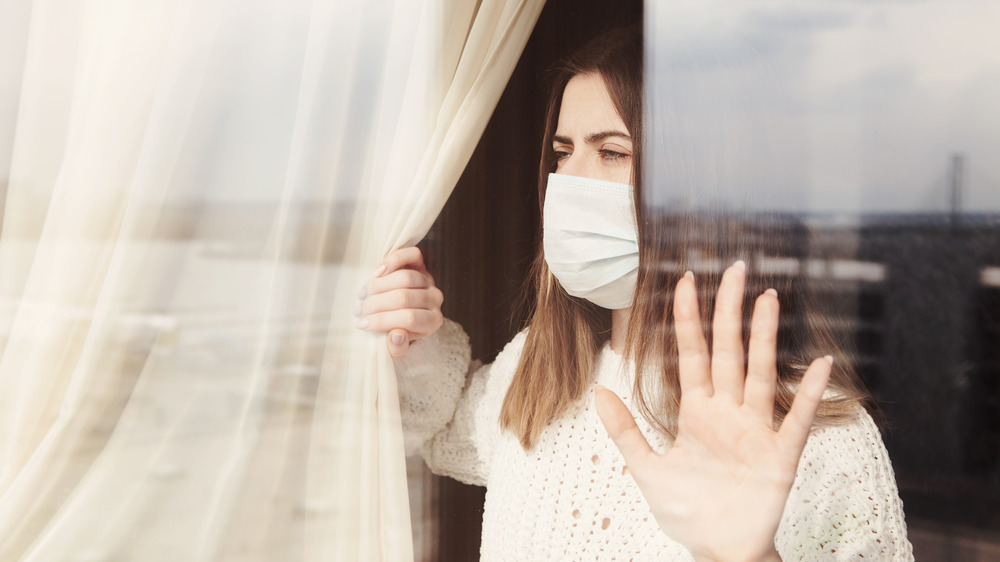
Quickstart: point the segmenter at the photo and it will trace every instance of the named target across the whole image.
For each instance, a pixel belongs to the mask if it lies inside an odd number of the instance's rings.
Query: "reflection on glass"
[[[976,0],[911,2],[656,2],[647,5],[651,141],[665,158],[649,161],[647,168],[657,191],[649,205],[669,213],[735,213],[771,225],[777,212],[809,229],[808,253],[799,260],[758,259],[758,267],[809,277],[822,315],[855,350],[855,364],[883,411],[885,440],[894,464],[917,560],[969,559],[1000,554],[1000,407],[998,347],[1000,236],[1000,100],[1000,4]]]

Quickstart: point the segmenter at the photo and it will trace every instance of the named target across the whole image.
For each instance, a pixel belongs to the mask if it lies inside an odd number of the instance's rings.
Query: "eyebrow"
[[[614,130],[605,130],[607,131],[596,132],[589,135],[584,139],[586,142],[591,144],[599,142],[610,137],[620,137],[631,142],[631,137],[626,133]],[[553,136],[553,141],[558,143],[571,145],[573,144],[572,140],[566,137],[558,136]]]

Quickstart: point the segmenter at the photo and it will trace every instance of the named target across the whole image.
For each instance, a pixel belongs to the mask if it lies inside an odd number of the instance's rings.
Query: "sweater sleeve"
[[[809,438],[799,462],[794,484],[788,499],[775,541],[783,560],[860,560],[913,561],[912,547],[907,538],[902,506],[888,454],[873,420],[864,409],[859,409],[858,417],[852,424],[817,429]]]
[[[396,372],[405,452],[407,456],[415,455],[431,437],[446,426],[453,417],[466,380],[466,375],[470,368],[470,349],[468,337],[460,325],[446,318],[441,328],[434,334],[414,342],[405,356],[394,360]]]
[[[525,332],[516,335],[498,355],[492,364],[483,366],[474,364],[451,421],[420,449],[422,456],[434,473],[450,477],[468,484],[483,486],[487,485],[493,451],[501,433],[499,417],[502,404],[520,358],[525,339]]]
[[[514,338],[490,365],[483,365],[478,361],[470,363],[470,352],[467,336],[458,324],[447,320],[434,336],[418,340],[403,358],[396,360],[397,375],[406,454],[411,455],[419,452],[433,473],[475,485],[485,486],[489,473],[489,461],[494,444],[499,436],[499,410],[519,359],[524,339],[523,333]]]

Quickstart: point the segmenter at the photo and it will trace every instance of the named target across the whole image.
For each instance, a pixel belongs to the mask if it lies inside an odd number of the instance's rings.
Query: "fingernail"
[[[391,340],[393,344],[398,345],[402,345],[404,341],[404,335],[401,333],[395,333],[391,335]]]
[[[732,265],[735,267],[745,272],[746,270],[746,263],[742,260],[738,260]]]
[[[689,270],[685,272],[684,277],[692,281],[693,283],[694,279],[694,275],[692,271],[690,270]]]
[[[377,277],[381,276],[386,270],[387,268],[385,264],[380,264],[376,269],[373,276]]]
[[[369,322],[368,318],[362,318],[356,322],[355,326],[357,329],[364,330],[368,328],[370,323]]]
[[[354,308],[353,315],[356,317],[360,317],[362,314],[362,304],[359,303],[355,309]]]
[[[358,300],[359,299],[364,299],[366,296],[366,288],[364,287],[363,286],[357,295]]]
[[[834,361],[833,357],[830,355],[826,355],[824,358],[832,365]]]
[[[765,293],[777,297],[778,295],[777,291],[773,288],[770,288],[766,290]]]

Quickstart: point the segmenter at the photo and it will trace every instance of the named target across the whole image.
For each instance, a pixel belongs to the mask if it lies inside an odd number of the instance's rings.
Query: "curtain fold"
[[[381,337],[353,329],[356,295],[387,250],[418,242],[440,212],[483,130],[541,10],[541,0],[305,1],[86,0],[69,6],[51,1],[0,4],[0,88],[0,187],[3,208],[0,250],[0,560],[247,560],[412,559],[405,468],[393,366]]]

